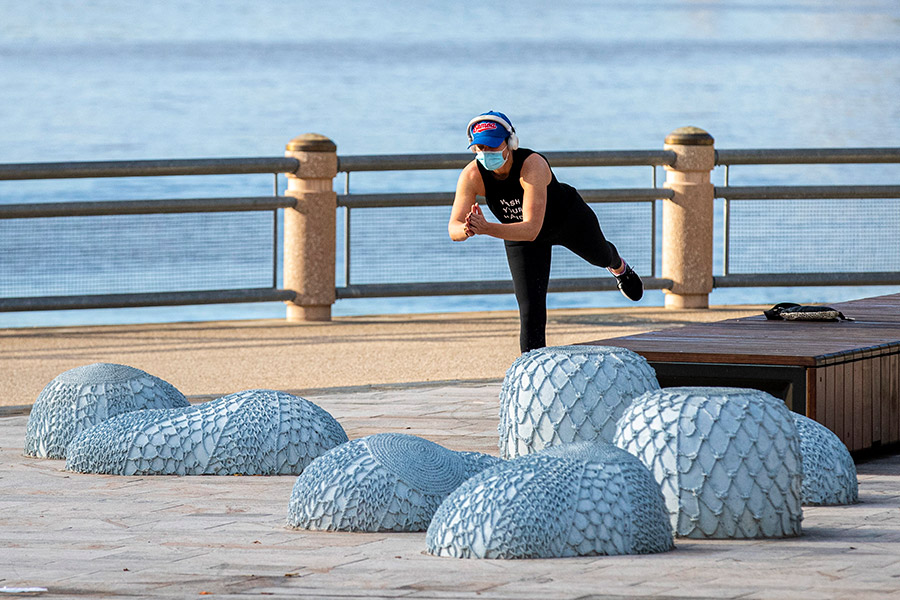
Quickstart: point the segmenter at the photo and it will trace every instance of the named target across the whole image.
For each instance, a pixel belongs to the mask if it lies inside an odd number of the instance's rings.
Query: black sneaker
[[[617,281],[618,288],[624,296],[633,301],[637,301],[641,299],[643,294],[643,285],[641,279],[634,271],[631,266],[626,264],[626,270],[620,275],[614,275]]]

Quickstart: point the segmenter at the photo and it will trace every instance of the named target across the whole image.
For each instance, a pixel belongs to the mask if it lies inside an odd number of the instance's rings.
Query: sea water
[[[523,145],[540,151],[660,149],[666,134],[683,125],[701,126],[715,136],[717,148],[900,147],[900,4],[893,0],[820,0],[773,2],[681,0],[641,1],[499,2],[280,2],[268,0],[141,2],[86,0],[0,1],[0,163],[181,158],[280,156],[288,139],[313,131],[334,139],[341,155],[465,152],[465,124],[474,114],[497,109],[511,116]],[[749,204],[748,271],[813,270],[898,270],[897,201],[833,202],[801,204],[789,224],[766,203]],[[0,182],[1,203],[181,197],[254,196],[272,193],[272,176]],[[0,314],[0,326],[16,326],[282,317],[283,304],[257,304]],[[731,185],[796,184],[898,184],[900,169],[895,165],[817,165],[794,167],[734,167],[729,176]],[[468,297],[342,300],[333,307],[336,315],[507,309],[516,308],[512,295]],[[892,287],[716,289],[711,303],[830,302],[898,290]],[[456,172],[353,174],[351,192],[454,190]],[[651,168],[555,169],[559,178],[581,188],[650,187]],[[617,292],[551,294],[550,307],[629,306]],[[609,238],[627,249],[629,212],[605,206],[601,221]],[[507,277],[499,240],[482,240],[486,262],[470,277]],[[36,264],[34,253],[4,252],[0,271],[17,274],[54,268]],[[388,231],[375,237],[368,254],[403,257],[403,237]],[[108,275],[86,266],[66,271],[89,286]],[[435,237],[444,237],[447,212],[435,218]],[[813,243],[796,241],[790,232],[811,229]],[[647,293],[643,305],[663,304],[661,291]],[[716,232],[716,270],[721,272],[722,236]],[[243,255],[234,255],[229,268],[240,271]],[[161,223],[150,237],[172,235]],[[637,260],[646,275],[654,258]],[[715,170],[714,183],[722,185],[722,169]]]

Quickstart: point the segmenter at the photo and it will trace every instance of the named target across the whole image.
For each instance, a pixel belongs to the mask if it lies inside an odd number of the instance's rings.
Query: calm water
[[[472,115],[494,108],[512,117],[524,146],[542,150],[660,148],[667,132],[684,125],[699,125],[714,135],[719,148],[899,146],[900,135],[900,4],[896,0],[779,2],[559,2],[476,3],[472,2],[282,2],[262,1],[150,3],[81,0],[24,2],[0,0],[0,124],[3,132],[0,163],[19,162],[280,155],[290,137],[313,130],[333,138],[342,154],[457,152],[465,149],[464,125]],[[841,256],[875,271],[900,268],[895,236],[868,240],[866,218],[889,223],[896,210],[874,216],[868,208],[837,204],[818,211],[810,226],[834,237],[833,247],[785,242],[761,208],[756,231],[775,231],[774,240],[752,239],[749,270],[759,261],[767,271],[784,254],[801,264],[807,254],[827,256],[820,269],[841,268]],[[0,183],[0,202],[271,194],[271,176]],[[281,304],[0,314],[0,326],[273,317],[283,316]],[[733,169],[731,183],[898,183],[900,171],[897,166]],[[335,314],[515,308],[511,296],[339,301]],[[897,290],[864,288],[716,290],[711,302],[832,301]],[[452,190],[455,173],[353,175],[352,191]],[[560,178],[581,187],[647,187],[650,169],[558,170]],[[626,304],[618,293],[554,295],[552,306],[610,306]],[[30,252],[13,253],[8,231],[2,271],[47,273]],[[601,217],[609,237],[627,245],[632,214],[612,212]],[[498,242],[483,244],[485,260],[478,273],[505,276]],[[369,255],[405,256],[397,235],[382,240],[374,232]],[[163,224],[145,225],[156,244],[171,243],[172,232]],[[90,288],[92,272],[66,268],[67,273]],[[662,304],[662,294],[650,292],[644,304]],[[231,267],[240,272],[243,256],[233,256]],[[852,212],[853,231],[840,226]],[[41,232],[50,247],[57,233]]]

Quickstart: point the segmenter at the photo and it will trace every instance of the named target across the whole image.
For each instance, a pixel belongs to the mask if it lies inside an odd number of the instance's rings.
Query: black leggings
[[[551,265],[551,252],[553,244],[564,246],[590,263],[599,267],[618,267],[622,262],[614,245],[605,239],[595,213],[586,203],[581,202],[566,211],[565,220],[550,232],[542,232],[536,240],[531,242],[505,241],[505,247],[520,315],[520,348],[523,353],[546,345],[545,336],[547,313],[547,294]]]

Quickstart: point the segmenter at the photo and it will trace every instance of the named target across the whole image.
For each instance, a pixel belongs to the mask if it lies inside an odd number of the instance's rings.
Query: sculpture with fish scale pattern
[[[247,390],[188,408],[129,412],[105,421],[81,433],[69,446],[66,468],[70,471],[124,475],[298,475],[312,460],[348,439],[342,427],[330,414],[308,400],[282,392],[269,390]]]
[[[456,452],[419,437],[404,434],[384,433],[355,440],[332,450],[314,461],[298,478],[293,489],[289,506],[288,525],[295,528],[340,531],[424,531],[442,500],[470,476],[501,460],[495,457],[473,452]]]
[[[655,553],[673,549],[673,537],[667,511],[657,483],[644,465],[633,456],[605,442],[581,442],[553,447],[538,453],[510,460],[481,472],[464,483],[445,500],[435,514],[426,536],[428,551],[434,555],[464,558],[506,559]]]
[[[800,438],[800,450],[802,458],[802,504],[807,505],[839,505],[852,504],[858,502],[858,485],[856,468],[850,453],[838,436],[823,425],[803,415],[792,413]]]
[[[736,388],[681,387],[649,392],[636,399],[619,421],[615,444],[641,459],[660,484],[677,536],[696,538],[757,538],[797,536],[802,532],[800,440],[790,412],[782,401],[762,391]]]
[[[28,419],[24,450],[26,455],[44,458],[65,458],[67,446],[75,436],[88,428],[109,418],[126,412],[147,409],[185,407],[189,404],[183,395],[172,385],[139,369],[124,365],[104,363],[95,363],[66,371],[58,376],[46,386],[35,401]]]
[[[585,345],[541,348],[524,354],[515,360],[507,372],[500,393],[499,447],[502,458],[510,458],[535,452],[549,446],[578,441],[600,440],[610,442],[615,434],[616,421],[634,398],[649,390],[660,389],[655,373],[644,358],[629,350],[621,348]]]

